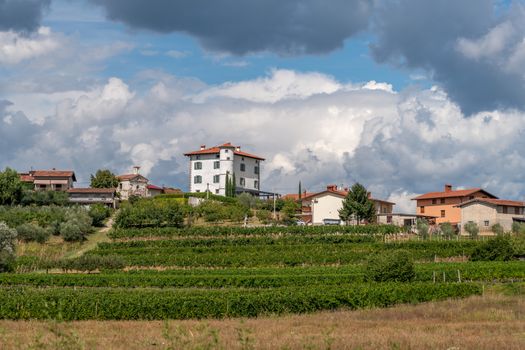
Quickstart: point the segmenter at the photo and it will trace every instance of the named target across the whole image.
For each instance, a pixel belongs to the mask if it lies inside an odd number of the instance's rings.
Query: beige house
[[[19,173],[21,181],[33,185],[35,191],[66,191],[74,187],[72,183],[76,182],[76,177],[73,171],[65,170],[67,171],[53,169],[51,170],[33,170],[27,173]]]
[[[117,207],[116,189],[112,188],[109,189],[105,188],[74,188],[68,190],[69,197],[69,201],[72,203],[82,205],[99,204],[103,204],[115,208]]]
[[[302,209],[301,218],[308,224],[318,225],[327,224],[343,224],[340,219],[339,215],[339,211],[343,206],[343,201],[348,193],[348,189],[338,189],[336,185],[329,185],[325,191],[308,195],[301,199],[302,203]],[[376,214],[385,213],[392,213],[394,203],[383,200],[372,198],[369,193],[369,199],[374,202],[376,210]]]
[[[148,196],[148,188],[147,188],[149,180],[143,176],[139,174],[140,167],[136,166],[135,165],[133,174],[125,174],[117,176],[119,183],[117,190],[121,200],[128,200],[131,196],[146,197]]]
[[[520,201],[505,200],[490,198],[476,198],[462,203],[456,206],[461,210],[461,224],[460,226],[461,234],[465,235],[468,234],[464,229],[466,223],[473,222],[478,225],[480,234],[493,234],[491,229],[494,224],[500,224],[505,231],[511,231],[513,221],[523,221],[524,217],[524,213],[525,203]]]

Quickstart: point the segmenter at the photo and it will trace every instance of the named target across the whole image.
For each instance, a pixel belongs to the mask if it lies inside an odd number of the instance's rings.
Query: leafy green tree
[[[0,172],[0,205],[14,205],[20,203],[21,201],[24,189],[23,183],[21,182],[19,174],[13,169],[7,168],[2,172]]]
[[[369,199],[367,189],[362,185],[356,182],[352,187],[343,201],[343,207],[339,211],[339,215],[342,220],[346,222],[354,218],[360,224],[363,220],[369,222],[373,222],[375,218],[375,207],[374,202]]]
[[[119,186],[119,181],[115,175],[110,170],[106,169],[98,169],[95,175],[91,175],[90,186],[93,188],[115,188]]]
[[[476,238],[477,237],[479,233],[479,229],[478,225],[474,222],[467,222],[464,226],[464,228],[472,238]]]
[[[16,248],[17,231],[8,227],[4,222],[0,222],[0,272],[8,272],[14,270],[14,264]]]
[[[104,220],[110,216],[111,212],[110,208],[102,204],[98,203],[97,204],[91,205],[88,212],[93,221],[93,226],[100,227],[104,226]]]
[[[441,224],[440,228],[442,233],[444,237],[449,238],[453,237],[454,233],[455,235],[455,230],[451,223],[450,222],[446,222],[442,224]]]
[[[237,202],[244,207],[248,209],[256,208],[257,204],[257,198],[252,195],[248,193],[245,192],[240,194],[236,197]]]
[[[19,240],[27,242],[31,241],[35,241],[39,243],[45,243],[49,238],[51,234],[51,229],[45,229],[34,223],[26,223],[21,225],[16,228],[17,234]]]
[[[300,205],[295,201],[291,199],[286,199],[288,200],[284,200],[284,204],[281,210],[281,220],[286,223],[288,224],[292,224],[293,223],[299,209],[300,209]]]
[[[22,205],[26,206],[30,205],[45,206],[53,205],[62,206],[70,205],[68,193],[64,191],[43,191],[25,190],[21,202]]]
[[[525,224],[524,224],[520,222],[513,222],[512,225],[512,232],[516,234],[523,233],[525,233]]]
[[[427,220],[425,219],[417,219],[416,226],[418,234],[424,239],[427,239],[429,236],[429,225]]]
[[[199,214],[203,217],[206,222],[216,223],[223,220],[227,219],[229,214],[225,208],[225,206],[220,203],[213,201],[205,201],[197,207]]]
[[[268,210],[264,209],[260,209],[256,211],[256,216],[261,223],[265,224],[269,222],[271,217],[271,212]]]

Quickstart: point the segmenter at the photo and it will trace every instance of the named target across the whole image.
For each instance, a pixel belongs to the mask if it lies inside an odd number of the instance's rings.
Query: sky
[[[262,168],[262,190],[295,194],[300,180],[304,189],[317,192],[332,183],[347,186],[360,181],[377,197],[397,202],[396,212],[413,211],[416,205],[409,199],[420,193],[441,190],[446,182],[462,188],[481,187],[502,198],[525,200],[525,0],[264,0],[0,0],[0,168],[11,167],[21,171],[56,168],[75,170],[79,187],[89,186],[89,176],[102,167],[119,174],[128,172],[137,164],[153,184],[188,189],[188,162],[182,153],[227,142],[242,146],[243,150],[267,158]]]

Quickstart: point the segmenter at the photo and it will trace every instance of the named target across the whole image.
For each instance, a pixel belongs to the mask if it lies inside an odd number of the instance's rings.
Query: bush
[[[125,267],[125,263],[123,259],[119,256],[113,255],[102,256],[94,254],[88,255],[83,255],[79,258],[73,259],[62,260],[58,262],[59,267],[66,271],[70,270],[83,271],[91,272],[97,270],[116,270],[121,269]]]
[[[479,232],[479,228],[477,224],[473,222],[469,222],[464,225],[465,232],[466,230],[470,236],[470,237],[475,238],[477,237]]]
[[[110,208],[102,204],[95,204],[90,207],[89,212],[88,212],[90,217],[91,217],[93,222],[93,226],[100,227],[104,225],[104,220],[110,216],[111,212]]]
[[[524,234],[525,232],[525,224],[520,222],[513,222],[512,227],[512,232],[516,234]]]
[[[259,209],[258,211],[257,209],[256,215],[258,219],[261,223],[265,224],[269,222],[271,218],[271,212],[268,210],[263,209]]]
[[[81,208],[75,208],[67,212],[65,219],[66,221],[60,224],[60,234],[65,241],[82,241],[86,239],[86,236],[92,232],[92,220],[87,211]]]
[[[408,251],[402,250],[395,251],[384,254],[377,254],[370,259],[367,265],[367,279],[371,281],[382,282],[411,282],[415,277],[415,265]]]
[[[65,206],[70,204],[69,197],[67,193],[62,191],[39,191],[29,190],[25,191],[21,201],[21,204],[26,206],[30,205],[43,206],[55,205],[60,206]]]
[[[27,223],[17,227],[16,230],[18,234],[18,239],[26,242],[35,241],[39,243],[45,243],[49,238],[51,233],[51,229],[46,229],[39,226],[33,223]]]
[[[184,208],[179,202],[166,200],[160,201],[152,199],[144,199],[137,201],[133,206],[129,203],[121,207],[115,219],[115,226],[121,228],[133,228],[156,227],[182,227],[184,222]]]
[[[497,235],[501,235],[504,234],[504,230],[501,224],[497,223],[493,225],[492,225],[491,229],[493,233]]]
[[[470,260],[473,261],[508,261],[513,259],[515,252],[514,247],[512,241],[510,237],[501,235],[495,238],[485,242],[480,246],[475,249],[471,255]]]

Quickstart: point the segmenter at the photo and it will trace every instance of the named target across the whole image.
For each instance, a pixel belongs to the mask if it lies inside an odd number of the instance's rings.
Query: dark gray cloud
[[[328,2],[324,0],[261,0],[194,0],[190,1],[176,0],[90,0],[104,8],[109,19],[120,21],[133,28],[147,29],[159,32],[183,32],[197,37],[204,47],[208,49],[242,55],[247,53],[268,50],[282,54],[323,53],[329,52],[342,46],[345,39],[366,28],[373,0],[335,0]]]
[[[493,0],[447,0],[441,1],[399,0],[384,2],[377,10],[374,26],[378,39],[371,47],[373,55],[377,61],[412,68],[424,69],[431,73],[433,80],[441,84],[454,101],[458,103],[467,114],[483,110],[494,110],[502,107],[525,108],[525,81],[522,74],[510,69],[505,59],[517,50],[525,32],[524,28],[519,23],[525,19],[519,5],[515,5],[510,8],[498,8]],[[504,16],[496,16],[499,11]],[[465,52],[464,47],[470,49]]]
[[[30,121],[22,111],[9,111],[8,107],[12,105],[11,101],[0,100],[0,162],[7,162],[17,157],[17,153],[24,148],[35,143],[35,137],[39,130],[38,126]]]
[[[31,32],[38,28],[44,11],[49,7],[51,0],[0,0],[0,31],[12,30],[19,32]]]

